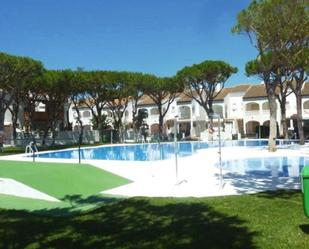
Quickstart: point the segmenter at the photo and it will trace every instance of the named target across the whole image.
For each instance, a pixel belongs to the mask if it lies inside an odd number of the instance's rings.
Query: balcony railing
[[[248,116],[259,116],[260,114],[260,110],[247,110],[249,111],[245,111],[245,115]]]

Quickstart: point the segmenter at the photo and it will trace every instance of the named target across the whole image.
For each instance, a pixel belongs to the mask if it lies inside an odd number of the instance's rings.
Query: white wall
[[[230,93],[225,97],[224,101],[226,110],[227,118],[232,119],[242,119],[244,115],[243,109],[244,107],[244,105],[242,97],[243,97],[245,93],[243,92],[238,92],[234,93]]]

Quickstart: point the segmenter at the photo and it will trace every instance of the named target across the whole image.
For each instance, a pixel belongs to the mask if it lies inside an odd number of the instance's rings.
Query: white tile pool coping
[[[270,177],[262,180],[260,179],[249,178],[223,171],[223,184],[221,184],[220,169],[214,165],[218,160],[218,148],[200,149],[195,155],[178,158],[178,178],[176,174],[175,159],[164,160],[160,161],[126,161],[104,160],[82,160],[82,163],[86,163],[131,180],[132,183],[102,192],[104,194],[118,195],[129,197],[137,196],[160,197],[203,197],[212,196],[235,195],[271,190],[282,189],[300,189],[300,182],[298,178],[280,177]],[[297,146],[298,149],[280,148],[275,152],[268,152],[266,147],[222,147],[222,160],[229,160],[254,157],[303,156],[309,156],[309,148],[306,144],[305,146]],[[36,161],[45,162],[79,163],[77,159],[58,159],[36,158]],[[32,161],[32,158],[26,158],[23,154],[0,157],[0,160],[9,160]]]

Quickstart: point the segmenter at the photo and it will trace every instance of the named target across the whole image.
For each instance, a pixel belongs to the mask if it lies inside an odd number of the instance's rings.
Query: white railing
[[[248,116],[259,116],[260,114],[260,110],[248,110],[250,111],[245,111],[245,115]]]

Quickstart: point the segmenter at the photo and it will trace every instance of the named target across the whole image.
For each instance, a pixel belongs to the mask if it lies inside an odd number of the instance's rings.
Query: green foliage
[[[147,75],[145,81],[146,83],[143,90],[146,94],[150,97],[157,107],[159,112],[159,135],[162,139],[163,133],[163,120],[165,116],[168,111],[171,104],[180,93],[183,89],[181,82],[175,77],[157,77],[153,75]],[[162,109],[164,105],[165,109]]]
[[[276,114],[275,91],[276,87],[284,81],[290,82],[296,82],[294,92],[297,99],[297,108],[298,124],[302,123],[300,100],[301,96],[301,88],[306,78],[305,69],[308,65],[309,27],[309,15],[308,0],[253,0],[249,6],[238,14],[237,23],[231,31],[235,33],[244,33],[248,35],[252,44],[255,46],[258,52],[257,60],[248,62],[246,66],[246,71],[248,75],[257,75],[262,78],[265,84],[270,106],[270,124],[269,151],[275,150],[276,124]],[[300,144],[304,144],[304,139],[303,128],[300,124],[298,127],[300,140]]]
[[[186,67],[179,71],[177,74],[183,81],[187,87],[198,85],[198,87],[203,88],[208,87],[208,85],[214,85],[224,83],[233,73],[237,73],[237,68],[233,67],[226,63],[222,61],[208,61],[210,60],[197,64],[195,64],[189,67]]]
[[[129,74],[127,78],[128,82],[128,86],[130,89],[130,94],[131,94],[130,98],[132,110],[132,117],[133,129],[136,136],[137,136],[137,130],[140,128],[136,127],[136,123],[139,118],[137,117],[138,115],[138,105],[140,100],[144,94],[144,92],[146,88],[147,80],[149,75],[135,72],[129,73]]]
[[[214,99],[220,92],[223,88],[226,81],[231,75],[237,72],[237,68],[233,67],[230,65],[222,61],[211,61],[207,60],[199,64],[195,64],[189,67],[190,66],[185,67],[181,70],[177,72],[177,77],[182,83],[185,89],[185,94],[194,99],[203,107],[208,115],[211,115],[213,112],[212,107],[212,103]]]
[[[39,96],[40,100],[45,103],[46,110],[46,114],[47,119],[45,123],[40,128],[45,132],[43,137],[42,144],[45,144],[45,140],[48,134],[49,128],[52,132],[53,136],[53,144],[57,133],[55,132],[57,128],[63,129],[67,125],[64,121],[64,106],[68,103],[71,96],[75,88],[70,88],[74,80],[74,72],[70,70],[47,70],[41,78],[42,86],[40,89],[41,92]],[[70,87],[63,87],[69,85]]]
[[[129,89],[130,87],[130,96],[133,98],[140,98],[143,94],[144,87],[147,82],[148,77],[147,74],[140,73],[136,72],[127,72],[127,84]]]
[[[109,109],[112,113],[113,117],[113,124],[115,129],[119,131],[123,128],[122,119],[123,116],[128,105],[129,99],[130,94],[132,93],[132,89],[129,85],[129,78],[130,73],[126,72],[107,71],[109,81],[108,90],[108,99],[106,104]],[[119,132],[119,135],[121,135],[121,132]]]
[[[92,118],[92,119],[91,122],[92,120],[93,129],[97,129],[102,130],[106,129],[110,126],[111,122],[107,115],[106,114],[102,114],[101,116],[100,123],[98,123],[96,118]]]
[[[308,0],[256,0],[251,2],[251,3],[247,9],[243,10],[238,14],[237,23],[232,30],[235,33],[245,33],[249,36],[251,41],[257,49],[260,56],[270,52],[272,53],[272,64],[280,63],[291,64],[296,57],[298,57],[298,64],[300,59],[309,61],[307,56],[302,51],[308,47],[309,23],[309,17]]]
[[[0,83],[1,89],[11,89],[15,86],[21,82],[25,82],[30,83],[36,78],[42,74],[44,69],[42,63],[27,57],[21,57],[9,55],[4,53],[0,53]]]
[[[31,88],[35,88],[32,86],[38,85],[40,76],[41,76],[44,70],[42,63],[27,57],[21,57],[9,55],[4,53],[0,53],[0,120],[0,131],[3,130],[4,124],[4,117],[5,111],[9,108],[12,114],[13,127],[14,129],[13,133],[15,139],[16,135],[16,126],[19,108],[19,104],[29,96]],[[13,107],[11,110],[10,106],[13,102]],[[28,103],[25,103],[27,107]]]
[[[273,61],[272,53],[270,51],[269,53],[259,56],[258,59],[249,61],[246,64],[245,68],[247,76],[254,76],[258,75],[259,76],[263,79],[264,72],[265,73],[276,73],[281,67],[283,70],[284,66],[282,64],[282,68],[278,62],[278,64],[274,64],[272,63]]]
[[[134,124],[136,129],[139,130],[143,125],[144,123],[145,125],[145,119],[149,118],[148,117],[148,111],[145,109],[139,109],[137,117],[136,116],[135,124]]]
[[[150,96],[155,102],[161,102],[167,97],[170,95],[174,95],[181,92],[183,90],[181,82],[178,81],[176,77],[157,77],[153,75],[146,75],[145,77],[144,92]]]

